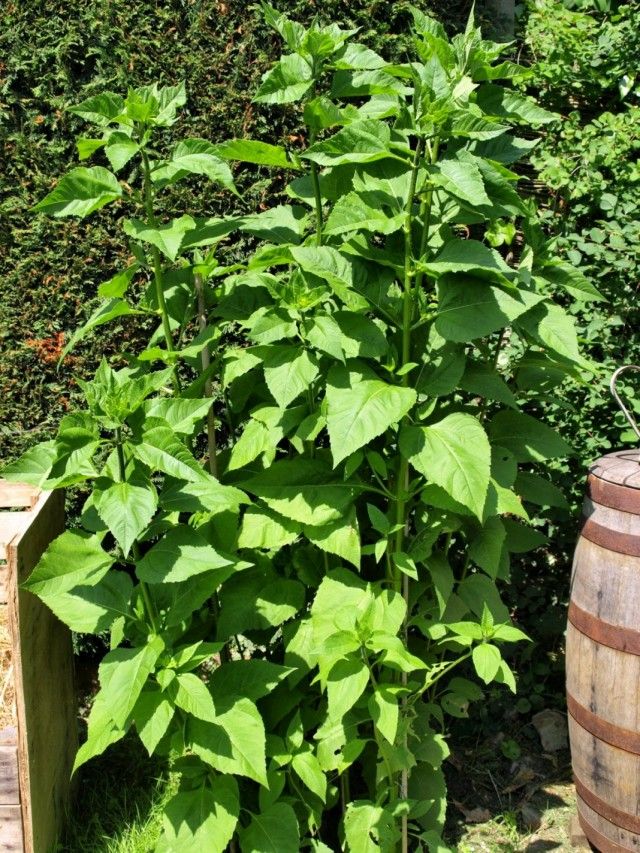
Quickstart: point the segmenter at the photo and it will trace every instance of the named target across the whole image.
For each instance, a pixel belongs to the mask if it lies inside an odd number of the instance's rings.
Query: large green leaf
[[[158,471],[181,480],[193,483],[203,482],[208,483],[213,479],[202,467],[177,437],[170,427],[158,426],[145,432],[143,443],[126,445],[133,455],[154,471]]]
[[[215,769],[222,773],[231,773],[246,776],[263,785],[267,785],[265,750],[265,733],[263,721],[258,710],[252,701],[244,697],[235,697],[227,700],[226,704],[220,706],[215,723],[194,719],[189,721],[188,732],[193,752]]]
[[[217,552],[207,541],[203,535],[187,525],[181,525],[169,531],[158,543],[153,546],[137,564],[136,571],[139,578],[149,583],[173,583],[186,580],[196,575],[221,570],[219,584],[233,573],[235,565],[232,559]]]
[[[263,367],[266,384],[270,392],[280,407],[285,408],[297,397],[308,389],[318,374],[318,368],[314,356],[310,355],[308,351],[300,347],[290,346],[273,346],[259,351],[263,358]]]
[[[286,151],[283,147],[269,144],[261,141],[246,139],[233,139],[215,145],[215,149],[218,156],[225,159],[290,169],[300,169],[299,165],[290,160]]]
[[[439,305],[435,325],[437,332],[448,340],[460,342],[470,341],[511,325],[514,320],[535,306],[544,298],[542,295],[523,290],[506,290],[472,278],[467,279],[460,276],[446,276],[438,282]]]
[[[57,617],[74,632],[99,634],[108,631],[116,619],[130,616],[129,603],[134,586],[128,575],[122,572],[109,572],[96,586],[79,585],[70,590],[51,594],[44,592],[38,593],[41,599]]]
[[[121,95],[106,91],[83,101],[76,105],[67,108],[68,112],[75,114],[95,124],[106,126],[123,113],[124,107],[124,100]]]
[[[520,318],[516,324],[530,335],[539,345],[564,360],[569,361],[591,370],[596,369],[580,354],[576,326],[573,317],[558,305],[549,302],[545,302]]]
[[[369,802],[361,800],[354,800],[348,804],[344,820],[344,826],[348,853],[379,853],[383,850],[396,850],[400,835],[395,819],[390,812],[381,807]]]
[[[367,301],[354,290],[354,268],[353,263],[350,259],[346,258],[337,250],[331,247],[296,246],[291,248],[291,254],[303,270],[325,280],[329,286],[348,308],[356,310],[368,307]]]
[[[320,460],[300,459],[276,461],[271,467],[240,484],[249,492],[263,499],[267,505],[277,513],[300,523],[316,526],[327,524],[340,518],[353,501],[356,492],[353,484],[336,477],[328,466]]]
[[[152,484],[142,485],[131,482],[106,483],[104,488],[98,479],[94,493],[94,504],[99,515],[119,543],[126,557],[132,545],[151,521],[158,504],[156,491]]]
[[[565,457],[573,453],[571,446],[550,427],[530,415],[511,411],[501,411],[496,414],[489,423],[488,432],[493,442],[509,450],[519,462],[538,462],[553,458]]]
[[[95,585],[105,576],[114,562],[114,558],[102,548],[100,537],[81,530],[68,530],[55,539],[48,547],[24,586],[32,593],[52,595],[67,592],[77,585]]]
[[[175,794],[164,808],[163,823],[163,833],[155,849],[155,853],[225,853],[236,827],[240,810],[238,786],[236,780],[231,776],[217,776],[213,782],[213,789],[204,786]]]
[[[83,218],[118,198],[122,196],[122,189],[116,177],[107,169],[95,166],[90,168],[77,167],[60,179],[54,190],[35,206],[35,210],[41,211],[56,217],[75,216]]]
[[[232,697],[244,697],[255,701],[269,695],[287,675],[294,671],[290,668],[278,665],[262,659],[232,661],[214,669],[209,680],[209,686],[215,701],[227,701]]]
[[[373,207],[366,203],[360,194],[354,192],[341,197],[334,206],[325,224],[323,231],[325,235],[335,235],[357,230],[385,234],[393,233],[401,228],[405,217],[402,213],[391,217],[380,207]]]
[[[151,226],[141,219],[124,220],[123,229],[126,234],[134,239],[149,243],[155,246],[167,257],[172,261],[175,261],[187,232],[195,228],[196,223],[190,215],[184,215],[165,225]]]
[[[175,713],[175,709],[172,703],[167,699],[166,695],[155,686],[155,689],[143,690],[137,701],[132,713],[138,734],[149,754],[153,754],[158,744],[166,733]]]
[[[544,124],[560,119],[559,116],[542,108],[531,98],[527,97],[512,89],[506,89],[500,86],[490,84],[481,86],[477,91],[476,102],[485,113],[500,117],[505,117],[512,121],[520,121],[528,126]]]
[[[335,554],[346,560],[359,569],[361,557],[360,537],[356,512],[352,508],[342,519],[320,527],[309,526],[305,527],[304,532],[308,539],[318,547],[327,552]]]
[[[175,432],[189,436],[193,433],[196,424],[205,418],[212,404],[211,398],[197,399],[157,397],[148,401],[145,406],[146,414],[151,417],[162,417]]]
[[[296,616],[303,607],[305,600],[305,587],[297,580],[282,577],[264,566],[240,572],[225,583],[221,591],[222,608],[217,627],[219,640],[223,641],[233,634],[243,634],[251,630],[267,630],[280,627],[283,623]]]
[[[302,156],[322,166],[335,166],[343,164],[368,163],[387,158],[401,159],[390,150],[390,128],[382,122],[370,120],[354,123],[342,129],[330,138],[314,144],[307,149]]]
[[[326,396],[327,406],[327,423],[334,466],[400,421],[416,402],[416,393],[413,389],[389,384],[377,378],[370,378],[372,374],[358,370],[349,371],[346,367],[338,365],[331,368],[328,376]]]
[[[109,711],[114,722],[121,727],[126,723],[150,674],[154,671],[155,665],[165,645],[161,637],[155,636],[144,646],[133,648],[119,648],[111,651],[104,657],[99,669],[101,692],[108,704]]]
[[[482,426],[474,416],[462,413],[453,413],[437,423],[426,427],[408,427],[402,430],[400,436],[400,450],[416,469],[430,481],[443,488],[452,498],[471,510],[481,520],[489,485],[491,464],[491,450],[487,436]]]
[[[31,447],[17,460],[3,467],[1,471],[3,478],[9,481],[25,483],[39,487],[46,481],[58,456],[58,446],[54,439]]]
[[[162,507],[171,512],[195,512],[204,511],[214,514],[226,512],[237,512],[240,505],[249,502],[247,497],[238,489],[220,484],[215,478],[210,477],[206,480],[195,482],[186,482],[179,480],[173,480],[166,484],[159,497],[159,501]]]
[[[279,517],[264,508],[252,506],[246,510],[244,515],[238,543],[238,548],[253,548],[267,550],[279,550],[283,547],[294,542],[300,534],[302,526],[296,522],[284,517]]]
[[[258,91],[254,97],[254,101],[261,103],[278,104],[290,103],[300,100],[309,90],[313,84],[312,71],[308,62],[298,54],[284,55],[275,66],[265,73]]]
[[[489,248],[477,240],[464,240],[454,239],[447,242],[437,256],[432,261],[419,265],[429,275],[437,278],[448,273],[470,273],[479,277],[507,284],[515,275],[515,271],[507,265],[497,251]]]
[[[239,832],[241,846],[243,853],[300,853],[300,839],[298,822],[294,811],[290,805],[280,802],[274,804],[261,814],[252,814],[251,821],[247,827]]]
[[[487,195],[481,171],[474,163],[467,163],[452,159],[444,159],[432,167],[431,178],[434,184],[454,196],[473,206],[491,205],[491,201]]]

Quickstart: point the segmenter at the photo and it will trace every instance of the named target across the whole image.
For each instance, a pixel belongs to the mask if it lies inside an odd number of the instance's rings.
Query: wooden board
[[[18,772],[24,836],[24,853],[48,853],[55,848],[62,826],[68,801],[71,771],[77,746],[76,704],[73,677],[73,658],[70,632],[37,598],[19,587],[30,574],[48,545],[64,529],[64,494],[59,491],[42,493],[28,515],[29,522],[7,547],[9,624],[13,648],[18,729]]]
[[[0,806],[0,851],[8,853],[24,853],[21,812],[20,806]]]

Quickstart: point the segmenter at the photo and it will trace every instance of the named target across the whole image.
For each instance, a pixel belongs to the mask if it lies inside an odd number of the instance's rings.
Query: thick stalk
[[[323,240],[323,220],[322,199],[318,168],[317,164],[312,161],[311,168],[311,175],[314,192],[316,220],[316,246],[322,246]]]
[[[140,586],[146,612],[148,616],[154,634],[159,634],[159,628],[157,612],[146,583],[140,580]],[[119,427],[116,431],[116,446],[119,468],[120,482],[126,482],[126,466],[123,447],[122,433]],[[139,549],[135,541],[132,546],[133,559],[137,562],[140,558]]]
[[[152,254],[154,278],[156,297],[161,316],[164,337],[167,349],[170,353],[174,351],[173,337],[164,292],[164,270],[159,249],[153,244],[151,248]],[[148,224],[154,228],[157,224],[153,204],[153,190],[150,166],[148,156],[144,150],[141,152],[143,164],[144,184],[143,192],[145,208]],[[177,396],[181,395],[181,385],[176,366],[173,366],[173,381]]]
[[[210,473],[218,479],[217,449],[215,417],[212,400],[207,416],[207,436]],[[202,275],[196,274],[194,278],[197,298],[198,312],[198,324],[200,331],[205,330],[207,323],[207,318]],[[201,360],[203,373],[209,369],[211,362],[211,354],[208,344],[202,349]],[[213,387],[211,379],[207,379],[204,388],[205,397],[213,398]]]
[[[421,204],[420,213],[421,219],[423,224],[418,258],[423,259],[427,249],[432,213],[434,188],[432,184],[425,193]],[[436,164],[438,156],[440,140],[437,135],[433,141],[430,152],[430,158],[431,164]],[[424,274],[423,270],[418,270],[416,276],[415,285],[416,293],[420,290],[423,282]]]

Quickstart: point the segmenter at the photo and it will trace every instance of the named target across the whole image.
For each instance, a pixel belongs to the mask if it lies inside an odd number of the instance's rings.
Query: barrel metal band
[[[582,537],[587,539],[593,543],[606,549],[629,556],[640,557],[640,536],[620,532],[604,526],[588,518],[584,522],[580,533]]]
[[[619,827],[635,834],[640,834],[640,817],[623,811],[603,800],[593,792],[574,774],[574,780],[576,791],[579,796],[591,809],[610,822]]]
[[[629,654],[640,655],[640,631],[621,626],[614,625],[604,621],[595,615],[584,610],[572,601],[569,607],[568,618],[572,625],[581,633],[597,643]]]
[[[599,830],[594,827],[582,813],[578,803],[578,818],[581,826],[589,842],[601,853],[628,853],[634,848],[629,848],[625,847],[603,835]]]
[[[640,755],[640,732],[635,732],[615,725],[601,718],[577,702],[571,695],[567,692],[567,706],[570,715],[581,727],[599,739],[613,746],[628,752]]]
[[[588,477],[587,488],[588,495],[594,503],[625,512],[640,515],[640,489],[608,482],[594,475]]]

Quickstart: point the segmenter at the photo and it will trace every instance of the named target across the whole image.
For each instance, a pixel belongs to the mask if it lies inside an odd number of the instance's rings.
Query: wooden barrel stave
[[[605,457],[591,469],[583,512],[585,521],[576,549],[573,566],[566,653],[569,730],[580,822],[591,843],[603,853],[640,852],[640,453],[625,451]]]

